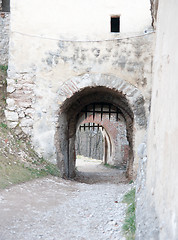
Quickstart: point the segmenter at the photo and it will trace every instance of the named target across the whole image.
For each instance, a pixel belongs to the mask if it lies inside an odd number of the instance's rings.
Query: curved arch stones
[[[142,95],[140,91],[135,87],[126,81],[117,77],[112,75],[100,74],[85,74],[81,76],[73,77],[72,79],[68,80],[63,84],[58,92],[59,100],[59,104],[62,105],[67,99],[72,97],[75,93],[79,92],[84,89],[88,87],[99,87],[101,86],[116,91],[121,94],[125,96],[125,98],[128,102],[132,110],[134,115],[134,119],[136,122],[136,126],[139,128],[146,128],[147,120],[146,120],[144,104],[144,100]]]
[[[63,84],[58,92],[58,96],[59,110],[58,115],[59,117],[55,135],[58,165],[61,171],[62,177],[72,177],[75,167],[75,162],[69,164],[69,155],[74,153],[75,144],[75,138],[71,138],[69,142],[69,125],[67,116],[65,112],[68,106],[68,103],[73,96],[81,92],[86,89],[91,88],[105,87],[107,89],[111,90],[116,93],[124,99],[127,103],[132,112],[133,118],[133,123],[132,123],[134,131],[133,132],[132,146],[135,158],[135,153],[139,143],[138,144],[137,136],[140,136],[140,132],[147,128],[146,127],[147,120],[145,114],[144,99],[140,91],[135,87],[129,83],[117,77],[112,75],[102,74],[86,74],[74,77]],[[132,169],[129,169],[130,173],[128,175],[132,175]]]

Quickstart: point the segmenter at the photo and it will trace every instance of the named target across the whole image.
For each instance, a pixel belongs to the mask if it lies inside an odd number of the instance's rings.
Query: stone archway
[[[75,137],[76,129],[82,108],[91,103],[103,101],[112,104],[120,109],[126,122],[127,134],[130,149],[129,156],[129,161],[127,165],[127,176],[132,179],[133,161],[135,154],[135,150],[137,147],[137,137],[140,130],[146,128],[146,121],[144,104],[144,100],[138,89],[125,81],[114,76],[101,74],[85,74],[85,75],[76,77],[68,81],[60,88],[59,95],[59,102],[60,106],[58,114],[59,118],[55,136],[56,140],[57,157],[57,161],[63,177],[70,178],[75,176]]]

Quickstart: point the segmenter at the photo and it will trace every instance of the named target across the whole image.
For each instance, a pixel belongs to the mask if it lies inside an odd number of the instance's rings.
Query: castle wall
[[[6,65],[8,64],[8,60],[9,44],[9,40],[10,18],[10,13],[6,12],[2,12],[2,1],[0,1],[0,65]]]
[[[21,1],[11,1],[11,9],[13,17],[12,26],[13,31],[18,31],[22,33],[44,36],[52,38],[75,39],[89,39],[93,40],[94,36],[101,38],[106,37],[106,33],[110,38],[110,16],[120,16],[120,32],[122,33],[143,32],[149,29],[151,20],[150,9],[150,2],[146,0],[135,0],[134,2],[130,0],[111,0],[113,1],[105,0],[92,1],[86,0],[85,2],[81,0],[76,0],[74,5],[73,0],[63,1],[52,0],[52,1],[47,0],[44,6],[44,1],[40,0],[36,1],[25,0],[25,1],[19,0]],[[115,36],[115,33],[111,34]]]
[[[142,94],[145,102],[145,110],[147,116],[150,102],[151,90],[152,54],[152,46],[153,34],[148,32],[144,33],[151,27],[150,7],[146,0],[136,1],[133,7],[133,1],[85,1],[77,0],[74,7],[74,3],[68,1],[63,3],[57,0],[47,1],[45,6],[42,0],[37,1],[33,0],[20,0],[11,2],[11,27],[10,50],[9,67],[7,83],[8,83],[8,94],[6,116],[9,123],[9,127],[14,128],[19,125],[26,134],[30,135],[34,146],[37,152],[53,162],[56,158],[56,150],[54,140],[54,136],[58,122],[58,113],[62,102],[59,95],[61,89],[69,79],[88,74],[105,74],[117,77],[127,82]],[[110,15],[121,15],[121,33],[110,33]],[[100,84],[104,86],[110,86],[112,89],[116,83],[104,80]],[[137,137],[136,142],[139,142],[142,137],[142,130]],[[94,79],[92,87],[96,85],[97,79]],[[80,77],[85,86],[85,78]]]
[[[156,26],[157,30],[156,37],[156,48],[154,60],[153,90],[152,97],[151,114],[148,132],[147,149],[147,155],[145,151],[145,144],[142,150],[142,161],[146,168],[145,176],[139,184],[137,191],[137,235],[136,239],[174,240],[178,240],[178,207],[177,203],[178,189],[178,179],[177,175],[178,169],[178,163],[177,159],[178,153],[177,143],[178,139],[178,124],[177,126],[178,108],[177,99],[178,83],[177,79],[178,73],[177,64],[178,66],[178,50],[177,46],[178,32],[178,18],[177,14],[178,2],[175,0],[165,1],[159,1],[158,14]],[[142,195],[139,196],[140,188],[144,186]]]

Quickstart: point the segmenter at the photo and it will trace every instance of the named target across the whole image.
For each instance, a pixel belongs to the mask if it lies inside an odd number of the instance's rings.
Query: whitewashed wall
[[[152,46],[153,34],[145,34],[144,32],[151,27],[150,6],[148,0],[139,0],[135,1],[129,0],[85,1],[81,0],[71,1],[48,0],[44,1],[40,0],[15,0],[11,2],[11,24],[8,79],[8,94],[6,116],[9,122],[9,126],[13,128],[19,125],[25,133],[31,136],[34,145],[38,153],[51,161],[55,161],[56,157],[54,141],[54,135],[56,130],[57,116],[60,105],[58,94],[66,81],[76,76],[81,76],[86,74],[107,74],[116,76],[134,86],[142,94],[145,101],[146,114],[148,112],[151,90],[151,82]],[[110,15],[121,15],[121,34],[110,33]],[[142,132],[134,142],[139,142],[142,135]],[[107,84],[112,88],[112,82]],[[116,38],[122,38],[119,40],[113,40]],[[82,77],[80,81],[84,81]]]
[[[120,15],[121,19],[121,33],[136,32],[143,32],[150,27],[151,16],[150,15],[150,4],[149,0],[134,0],[136,1],[128,0],[84,0],[86,1],[80,0],[69,0],[65,1],[61,0],[45,0],[47,1],[39,0],[38,1],[32,0],[24,0],[15,1],[11,0],[11,7],[13,15],[12,30],[30,34],[34,34],[43,35],[49,37],[58,38],[62,36],[69,38],[79,38],[82,36],[89,38],[93,35],[99,36],[101,38],[104,34],[108,34],[110,31],[110,15]]]
[[[141,204],[137,205],[139,214],[137,228],[137,235],[136,239],[140,240],[144,239],[173,240],[178,240],[178,166],[177,158],[178,154],[178,149],[177,145],[178,141],[178,94],[177,96],[178,88],[178,50],[177,46],[178,38],[178,14],[177,16],[178,2],[175,0],[164,0],[159,1],[158,14],[158,20],[156,24],[156,49],[154,59],[154,64],[153,89],[151,107],[151,115],[148,134],[147,149],[146,182],[144,178],[140,184],[140,186],[146,185],[142,195],[138,197],[138,204],[141,200]],[[142,160],[144,165],[146,153]]]

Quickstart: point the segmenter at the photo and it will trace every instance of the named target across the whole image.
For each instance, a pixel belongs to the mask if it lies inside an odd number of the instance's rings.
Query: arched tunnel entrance
[[[128,144],[129,148],[128,157],[126,165],[126,173],[129,178],[132,174],[133,156],[133,118],[134,120],[133,112],[127,100],[123,94],[111,89],[104,87],[100,86],[98,87],[87,87],[80,91],[73,94],[73,96],[65,100],[60,109],[59,118],[59,125],[57,129],[56,136],[56,144],[58,159],[58,165],[64,178],[71,178],[75,177],[75,168],[76,158],[75,145],[76,133],[77,129],[82,122],[92,115],[93,121],[98,124],[96,120],[98,116],[102,119],[99,120],[101,121],[106,112],[110,121],[111,115],[115,115],[116,121],[119,125],[119,118],[122,118],[125,123],[126,129],[126,137]],[[108,149],[108,142],[112,142],[109,132],[111,127],[109,124],[104,128],[108,128],[107,133],[105,137],[111,139],[106,141],[106,149]],[[110,152],[108,155],[108,150],[105,154],[106,161],[108,161],[108,156],[112,155]],[[111,144],[110,150],[111,148],[114,153],[114,144]]]

